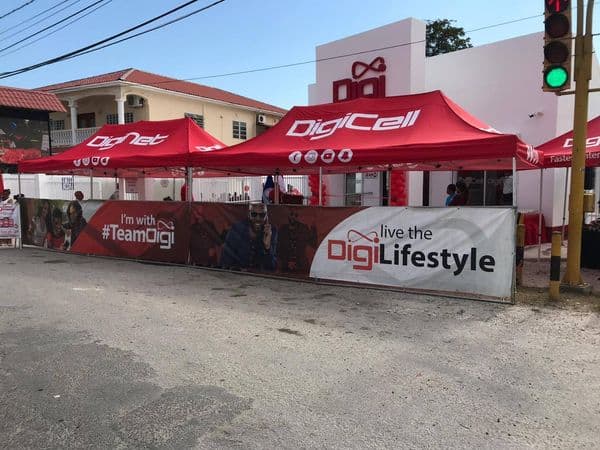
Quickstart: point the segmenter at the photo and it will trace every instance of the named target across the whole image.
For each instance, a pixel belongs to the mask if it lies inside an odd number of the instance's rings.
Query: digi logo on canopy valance
[[[387,67],[383,57],[377,57],[368,64],[360,61],[355,61],[352,65],[352,78],[347,78],[339,80],[333,82],[333,102],[339,102],[364,97],[378,98],[386,96],[386,78],[384,74]]]

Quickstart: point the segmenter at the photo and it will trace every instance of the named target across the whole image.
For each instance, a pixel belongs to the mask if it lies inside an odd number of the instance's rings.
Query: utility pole
[[[592,28],[593,0],[588,0],[587,5],[585,28],[583,20],[584,0],[577,0],[577,31],[575,39],[575,102],[573,136],[571,181],[570,186],[568,244],[567,265],[563,283],[572,287],[584,284],[581,274],[581,257],[583,214],[584,175],[585,170],[588,109],[589,83],[591,76],[591,65],[593,49],[592,36]]]

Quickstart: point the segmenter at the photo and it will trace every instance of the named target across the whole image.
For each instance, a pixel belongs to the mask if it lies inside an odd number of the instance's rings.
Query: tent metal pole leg
[[[93,172],[90,168],[90,199],[93,199],[94,194],[93,191]]]
[[[21,201],[20,197],[22,193],[21,180],[21,175],[19,171],[17,174],[18,184],[18,188],[19,200],[17,200],[17,205]],[[22,232],[20,236],[20,237],[15,239],[14,243],[16,248],[23,249],[22,234]],[[21,227],[25,226],[21,222]],[[20,217],[20,209],[18,212]],[[21,221],[21,218],[18,219]]]
[[[543,186],[543,169],[540,169],[539,197],[538,220],[538,253],[537,260],[539,264],[541,257],[542,233],[541,226],[542,228],[542,208]]]
[[[192,203],[193,181],[193,168],[189,167],[186,169],[187,181],[186,199],[188,203]]]
[[[513,157],[512,164],[513,184],[513,191],[512,200],[513,207],[517,207],[517,195],[518,183],[517,179],[516,162],[516,157]]]
[[[319,190],[318,192],[319,206],[321,206],[323,205],[322,198],[322,167],[319,167]]]
[[[172,198],[175,202],[176,200],[176,179],[174,176],[172,179],[173,186],[172,193]]]
[[[280,202],[280,196],[279,179],[279,175],[277,172],[275,175],[275,180],[274,185],[275,183],[274,190],[274,204],[278,205]]]
[[[563,214],[561,230],[561,241],[564,245],[565,235],[565,231],[566,213],[566,209],[567,195],[568,187],[569,173],[570,167],[566,167],[565,186],[564,190],[563,209]]]
[[[486,206],[487,188],[487,172],[488,171],[484,170],[483,175],[483,204],[484,208]]]
[[[386,186],[387,188],[387,206],[393,206],[391,205],[391,201],[392,195],[391,197],[392,181],[392,169],[388,167],[387,174]]]

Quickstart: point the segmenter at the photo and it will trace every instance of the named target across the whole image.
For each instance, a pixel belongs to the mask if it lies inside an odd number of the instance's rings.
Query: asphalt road
[[[168,267],[31,250],[0,249],[0,448],[244,448],[521,448],[525,447],[598,448],[600,435],[600,317],[594,313],[524,306],[514,306],[276,280],[182,267]]]

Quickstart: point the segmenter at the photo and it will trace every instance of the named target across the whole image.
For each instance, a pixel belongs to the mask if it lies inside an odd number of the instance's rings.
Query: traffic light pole
[[[593,0],[588,0],[586,13],[585,34],[583,20],[584,0],[577,0],[577,33],[575,39],[575,103],[573,135],[571,182],[570,187],[568,244],[567,265],[563,283],[569,286],[579,286],[583,284],[580,268],[582,238],[583,216],[584,174],[585,170],[587,129],[589,84],[591,77],[591,62],[593,49],[592,40],[592,28]]]

